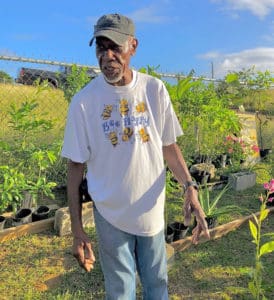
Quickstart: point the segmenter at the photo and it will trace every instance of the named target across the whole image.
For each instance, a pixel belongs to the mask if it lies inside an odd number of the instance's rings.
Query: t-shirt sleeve
[[[178,136],[181,136],[183,133],[181,126],[175,112],[169,96],[168,92],[165,87],[166,86],[163,86],[162,91],[162,99],[164,103],[164,111],[163,115],[164,117],[163,121],[162,140],[163,146],[167,146],[176,142]]]
[[[71,103],[69,108],[65,130],[64,137],[63,145],[61,153],[61,157],[65,157],[75,162],[84,163],[89,159],[90,155],[90,149],[88,141],[88,137],[86,129],[84,115],[84,111],[80,103],[75,101]]]

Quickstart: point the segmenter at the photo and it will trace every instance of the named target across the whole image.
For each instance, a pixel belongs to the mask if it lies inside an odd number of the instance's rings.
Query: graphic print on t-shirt
[[[121,143],[128,142],[132,143],[139,139],[143,143],[149,142],[150,138],[148,131],[149,123],[149,117],[146,104],[144,101],[139,101],[134,104],[133,105],[133,101],[130,101],[124,98],[118,100],[113,104],[105,104],[103,110],[101,114],[101,118],[103,121],[102,126],[104,133],[106,137],[111,143],[115,147]]]

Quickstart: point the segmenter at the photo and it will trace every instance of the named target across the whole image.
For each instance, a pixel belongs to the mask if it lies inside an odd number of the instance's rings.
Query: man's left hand
[[[205,218],[205,214],[199,202],[198,197],[198,192],[193,187],[189,187],[186,192],[185,195],[185,200],[183,210],[184,218],[184,222],[185,226],[189,226],[191,221],[191,214],[193,213],[196,218],[197,224],[197,226],[193,229],[192,234],[193,234],[192,239],[192,243],[194,244],[198,244],[199,238],[203,231],[206,238],[210,239],[210,234],[208,229],[208,225]]]

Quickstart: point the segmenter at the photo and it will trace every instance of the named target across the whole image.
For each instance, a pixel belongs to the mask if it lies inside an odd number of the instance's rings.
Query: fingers
[[[83,267],[87,272],[89,272],[94,268],[95,258],[94,254],[92,250],[91,245],[90,243],[87,243],[85,249],[85,255]]]
[[[203,232],[204,234],[204,236],[208,239],[210,239],[210,234],[209,232],[207,223],[205,219],[204,218],[199,221],[197,219],[197,226],[193,229],[192,234],[193,234],[192,239],[192,243],[194,244],[198,244],[199,240],[200,237]]]
[[[204,216],[204,214],[202,214],[202,217],[199,213],[196,217],[197,223],[198,224],[200,229],[201,229],[201,232],[199,233],[203,232],[204,232],[204,233],[206,237],[206,238],[210,239],[210,234],[208,228],[208,224]]]
[[[192,237],[192,243],[196,245],[197,244],[198,244],[200,233],[201,235],[202,230],[200,225],[198,225],[193,229],[192,234],[193,234]]]
[[[191,202],[191,208],[190,213],[193,213],[196,218],[197,224],[197,225],[193,231],[193,235],[192,242],[195,244],[197,244],[199,240],[200,235],[203,233],[207,239],[210,239],[210,235],[207,222],[205,218],[205,214],[197,198],[198,197],[194,198],[193,198]]]
[[[85,258],[88,259],[94,263],[95,262],[95,258],[91,245],[91,243],[86,243],[85,246]]]
[[[84,241],[78,238],[75,238],[73,244],[73,255],[77,260],[79,264],[85,271],[89,272],[94,268],[95,258],[94,254],[92,250],[91,243],[87,241]]]
[[[96,261],[86,258],[85,257],[84,263],[81,265],[80,266],[84,268],[86,272],[90,272],[94,267],[94,262]]]

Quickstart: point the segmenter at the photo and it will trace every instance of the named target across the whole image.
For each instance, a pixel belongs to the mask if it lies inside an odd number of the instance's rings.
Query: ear
[[[138,48],[138,41],[135,37],[131,42],[130,47],[130,54],[133,56],[136,52],[137,46]]]

